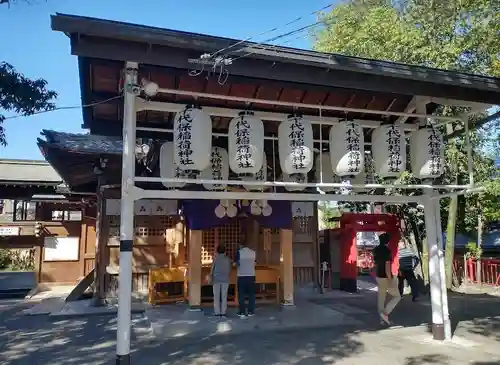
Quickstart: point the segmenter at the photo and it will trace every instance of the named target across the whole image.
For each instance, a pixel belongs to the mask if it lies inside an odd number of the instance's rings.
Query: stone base
[[[188,311],[195,312],[199,312],[203,311],[202,307],[199,305],[191,305],[188,307]]]
[[[432,327],[432,331],[434,341],[435,340],[444,341],[445,339],[445,335],[444,324],[434,324],[433,322]]]
[[[91,305],[94,307],[103,307],[108,305],[108,304],[105,298],[94,297],[93,299],[92,297]]]
[[[130,354],[126,354],[128,355],[116,355],[116,360],[115,365],[130,365]]]

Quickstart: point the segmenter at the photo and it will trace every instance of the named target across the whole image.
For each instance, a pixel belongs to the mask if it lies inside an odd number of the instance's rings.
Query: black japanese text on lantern
[[[289,136],[289,146],[291,147],[292,167],[297,170],[305,169],[305,162],[306,158],[304,142],[304,126],[302,122],[299,117],[294,117],[292,122],[289,127],[290,131]]]
[[[430,159],[430,163],[429,166],[431,175],[438,175],[441,170],[441,141],[439,132],[432,128],[429,132],[428,139],[428,151]]]
[[[213,149],[212,150],[211,156],[212,174],[212,178],[215,180],[221,180],[223,179],[222,172],[222,167],[223,163],[222,159],[222,155],[220,152],[219,148],[215,148]],[[220,185],[214,185],[214,187],[219,188],[222,186]]]
[[[236,136],[236,159],[238,162],[238,168],[244,169],[254,167],[255,163],[252,154],[250,142],[251,136],[251,126],[242,114],[236,124],[235,138]]]
[[[348,168],[349,172],[359,172],[361,165],[361,156],[360,149],[361,151],[360,140],[360,133],[357,129],[355,123],[349,123],[345,135],[345,143],[346,149],[348,153]]]
[[[184,110],[180,116],[177,125],[177,139],[175,142],[177,146],[177,152],[179,159],[180,165],[187,166],[195,164],[192,158],[193,151],[192,146],[192,127],[193,119],[189,110]]]
[[[400,172],[402,163],[401,154],[401,135],[399,130],[393,124],[387,131],[387,140],[389,156],[388,167],[388,172]]]

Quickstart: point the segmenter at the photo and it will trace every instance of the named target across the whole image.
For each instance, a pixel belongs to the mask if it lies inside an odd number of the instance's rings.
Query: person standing
[[[237,266],[237,275],[238,297],[239,307],[238,316],[243,319],[247,316],[253,316],[255,313],[255,268],[256,255],[255,251],[248,247],[244,238],[243,238],[240,244],[240,247],[236,254],[235,262]],[[246,306],[246,298],[248,298],[248,306]]]
[[[398,284],[400,295],[403,296],[404,288],[404,281],[406,280],[411,289],[412,297],[412,301],[417,301],[418,295],[418,285],[417,280],[414,273],[415,268],[419,265],[419,260],[417,256],[411,248],[407,246],[405,242],[401,240],[399,247],[399,267]]]
[[[390,239],[389,233],[384,233],[379,236],[379,245],[374,248],[373,253],[375,263],[376,277],[378,288],[378,300],[377,304],[379,316],[384,323],[390,325],[389,316],[401,299],[396,279],[393,274],[391,266],[392,262],[392,257],[391,252],[388,246]],[[385,304],[387,293],[392,297],[387,304]]]
[[[213,288],[214,306],[214,315],[225,317],[227,309],[227,300],[230,274],[232,266],[231,260],[226,256],[226,250],[224,245],[219,245],[217,248],[217,253],[213,260],[211,272],[211,279]]]

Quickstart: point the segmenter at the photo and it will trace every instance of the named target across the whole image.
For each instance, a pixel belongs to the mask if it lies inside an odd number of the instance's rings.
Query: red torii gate
[[[398,244],[401,238],[400,222],[397,216],[390,214],[347,213],[344,213],[340,219],[340,289],[349,292],[355,292],[357,289],[357,277],[358,273],[357,264],[357,260],[358,252],[356,242],[356,236],[357,232],[386,232],[390,234],[390,240],[389,245],[392,255],[392,270],[395,274],[399,268],[398,255]]]

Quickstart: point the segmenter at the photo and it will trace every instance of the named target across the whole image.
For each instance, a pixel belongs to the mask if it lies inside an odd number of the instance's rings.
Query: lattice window
[[[293,228],[294,233],[301,233],[310,234],[312,229],[311,224],[311,218],[307,217],[294,217]]]
[[[213,257],[219,244],[224,244],[226,248],[226,253],[230,258],[234,257],[238,248],[240,236],[240,225],[238,221],[234,221],[226,225],[208,230],[203,230],[202,257],[202,264],[206,265],[212,263]]]
[[[219,242],[225,245],[226,249],[226,254],[231,258],[235,257],[236,251],[238,250],[240,239],[241,232],[240,221],[234,221],[226,225],[219,227]]]
[[[218,244],[218,235],[217,228],[211,228],[213,229],[203,231],[202,246],[202,264],[208,264],[212,263],[213,256],[216,248]]]
[[[135,216],[134,222],[135,230],[135,236],[139,238],[146,239],[149,237],[160,237],[166,235],[166,230],[174,226],[178,220],[178,216]],[[119,237],[120,233],[120,216],[108,216],[109,232],[109,237]]]

